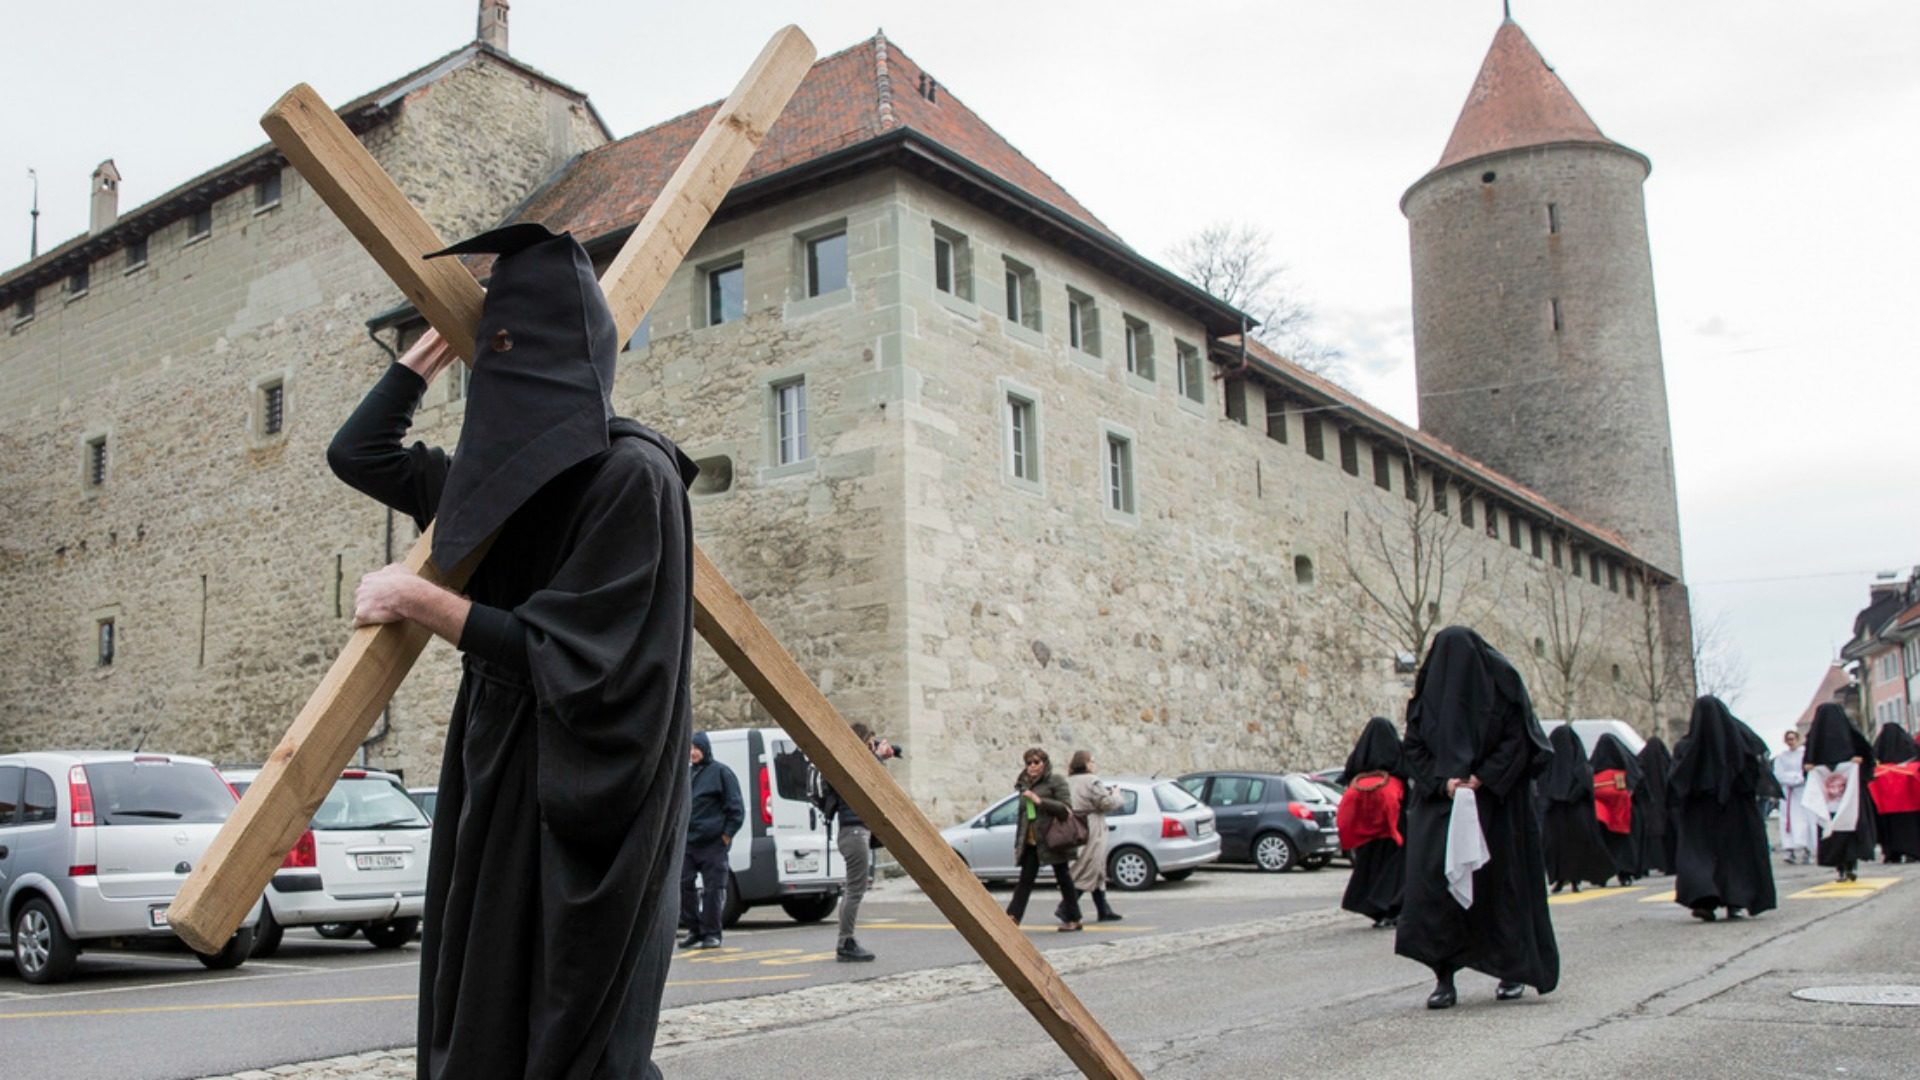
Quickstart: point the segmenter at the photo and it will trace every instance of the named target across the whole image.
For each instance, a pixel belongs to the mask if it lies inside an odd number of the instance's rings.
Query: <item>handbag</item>
[[[1089,831],[1084,817],[1078,813],[1069,813],[1065,818],[1050,818],[1042,824],[1040,832],[1042,841],[1047,848],[1060,853],[1070,852],[1085,845],[1089,838]]]

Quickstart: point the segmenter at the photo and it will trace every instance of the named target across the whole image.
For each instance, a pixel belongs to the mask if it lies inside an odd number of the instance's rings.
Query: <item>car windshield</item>
[[[235,807],[234,793],[211,767],[201,764],[163,760],[86,763],[85,765],[97,825],[148,825],[217,824],[225,821]]]
[[[1156,784],[1152,789],[1156,800],[1163,811],[1174,812],[1187,810],[1200,805],[1199,801],[1178,785],[1170,781]]]
[[[336,783],[314,815],[312,826],[315,830],[355,830],[428,826],[429,820],[402,788],[383,778],[367,777],[363,778],[345,778]]]

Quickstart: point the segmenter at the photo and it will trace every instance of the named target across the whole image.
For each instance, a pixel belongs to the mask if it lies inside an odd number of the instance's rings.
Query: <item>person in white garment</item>
[[[1813,860],[1813,850],[1817,837],[1816,824],[1812,816],[1801,804],[1806,777],[1803,764],[1804,753],[1799,732],[1790,728],[1784,735],[1785,749],[1772,758],[1772,770],[1784,793],[1780,809],[1780,841],[1788,864],[1810,864]]]

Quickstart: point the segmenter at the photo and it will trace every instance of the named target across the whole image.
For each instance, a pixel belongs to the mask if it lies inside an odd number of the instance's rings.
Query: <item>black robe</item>
[[[1920,812],[1883,813],[1875,806],[1877,836],[1885,861],[1893,861],[1901,857],[1920,861]],[[1885,723],[1874,742],[1874,755],[1879,763],[1898,764],[1914,760],[1920,753],[1912,736],[1896,723]]]
[[[608,422],[608,445],[549,479],[508,517],[466,589],[474,604],[461,639],[464,669],[446,737],[428,878],[419,1003],[419,1076],[435,1080],[540,1077],[580,1080],[659,1076],[650,1059],[678,913],[677,883],[687,814],[692,610],[691,526],[685,487],[693,465],[664,437],[627,419]],[[397,363],[390,368],[337,436],[328,458],[343,480],[424,525],[435,516],[451,465],[444,450],[400,443],[425,383]]]
[[[1549,882],[1558,888],[1585,882],[1600,886],[1615,872],[1612,859],[1601,838],[1593,800],[1593,773],[1578,736],[1568,723],[1555,726],[1549,739],[1553,754],[1551,764],[1536,786],[1542,821],[1545,872]]]
[[[1758,797],[1763,777],[1772,774],[1765,743],[1713,696],[1701,696],[1694,706],[1688,734],[1677,743],[1668,777],[1669,821],[1677,832],[1675,901],[1689,909],[1704,910],[1725,907],[1754,914],[1774,908],[1778,902],[1769,858],[1769,843]]]
[[[1845,871],[1854,869],[1858,862],[1872,859],[1877,840],[1876,816],[1867,786],[1874,775],[1875,755],[1871,745],[1839,705],[1828,703],[1818,707],[1806,736],[1803,763],[1807,770],[1820,765],[1831,769],[1856,757],[1860,758],[1859,782],[1862,786],[1857,824],[1852,831],[1831,833],[1822,828],[1816,849],[1816,861],[1821,865]]]
[[[1353,869],[1342,898],[1342,908],[1377,920],[1397,918],[1402,906],[1405,868],[1405,848],[1388,837],[1367,842],[1350,853]],[[1347,760],[1342,780],[1350,786],[1361,774],[1383,771],[1406,782],[1401,743],[1393,724],[1383,717],[1373,717],[1367,724]],[[1403,838],[1406,830],[1407,802],[1411,797],[1410,790],[1401,803],[1400,827]]]
[[[1666,782],[1672,765],[1672,757],[1663,741],[1656,736],[1648,740],[1638,756],[1646,787],[1646,823],[1642,844],[1640,874],[1672,873],[1674,869],[1677,837],[1670,820],[1670,798]]]
[[[1396,932],[1396,952],[1446,974],[1465,967],[1550,992],[1559,982],[1559,957],[1550,919],[1539,826],[1531,801],[1529,780],[1546,766],[1552,754],[1518,673],[1506,658],[1465,627],[1450,627],[1438,633],[1418,674],[1408,713],[1403,758],[1410,780],[1404,901]],[[1481,784],[1475,798],[1491,859],[1473,875],[1474,906],[1463,910],[1451,895],[1445,876],[1445,848],[1452,801],[1446,790],[1447,780],[1477,777]]]
[[[1623,884],[1640,872],[1645,831],[1646,786],[1644,773],[1638,759],[1618,736],[1608,733],[1601,736],[1589,761],[1593,774],[1615,769],[1624,773],[1627,789],[1631,794],[1631,805],[1629,833],[1620,833],[1601,826],[1599,833],[1612,862],[1614,871]]]

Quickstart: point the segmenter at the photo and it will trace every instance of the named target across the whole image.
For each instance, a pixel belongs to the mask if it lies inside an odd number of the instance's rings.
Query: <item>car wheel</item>
[[[1121,891],[1143,891],[1153,888],[1158,873],[1157,865],[1151,855],[1143,849],[1129,846],[1118,849],[1109,857],[1108,876],[1111,883]]]
[[[812,923],[820,921],[832,913],[838,905],[839,897],[834,893],[795,896],[784,898],[780,901],[780,905],[789,917],[800,923]]]
[[[12,931],[15,965],[22,979],[31,984],[48,984],[63,981],[70,976],[79,953],[78,945],[65,933],[54,910],[46,900],[37,897],[26,901],[16,916]]]
[[[265,959],[275,954],[283,941],[284,928],[274,916],[269,903],[263,901],[261,912],[255,928],[252,957]]]
[[[1171,871],[1166,871],[1161,874],[1162,877],[1169,881],[1177,882],[1186,880],[1193,875],[1194,870],[1190,868],[1186,869]]]
[[[1254,860],[1259,869],[1266,872],[1281,872],[1291,869],[1298,860],[1297,850],[1291,840],[1281,833],[1267,832],[1257,837],[1253,845]]]
[[[405,917],[379,922],[372,922],[365,925],[363,932],[368,941],[379,949],[398,949],[410,941],[420,926],[420,917]]]
[[[233,935],[221,950],[213,954],[194,953],[202,965],[210,970],[230,970],[241,966],[253,953],[256,943],[255,929],[242,928]]]
[[[736,926],[744,914],[746,907],[741,898],[736,877],[730,870],[727,879],[727,888],[722,911],[722,924],[724,929],[731,929]]]
[[[361,924],[353,922],[346,923],[325,923],[317,925],[315,929],[321,937],[332,940],[343,940],[351,938],[361,930]]]

